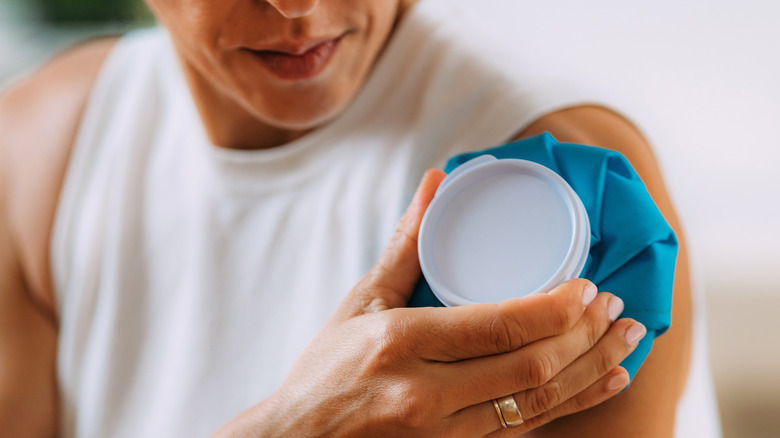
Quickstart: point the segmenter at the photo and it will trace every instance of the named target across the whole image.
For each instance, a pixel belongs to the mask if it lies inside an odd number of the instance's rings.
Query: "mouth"
[[[310,79],[320,74],[328,65],[344,35],[333,38],[326,38],[312,39],[300,44],[279,44],[260,50],[246,48],[242,49],[253,55],[271,73],[279,79],[290,81]]]

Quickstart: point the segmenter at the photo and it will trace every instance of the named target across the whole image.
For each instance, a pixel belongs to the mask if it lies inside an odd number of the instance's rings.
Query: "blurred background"
[[[699,297],[698,316],[707,319],[710,358],[725,437],[780,437],[780,186],[780,2],[769,0],[720,1],[714,0],[659,0],[652,2],[549,0],[541,3],[512,0],[448,0],[459,6],[501,45],[562,65],[625,102],[624,110],[642,128],[655,147],[690,240]],[[153,25],[153,20],[141,0],[0,0],[0,89],[76,41],[96,35],[121,33],[133,28]]]

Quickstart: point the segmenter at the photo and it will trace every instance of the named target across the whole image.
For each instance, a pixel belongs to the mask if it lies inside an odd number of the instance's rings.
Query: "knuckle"
[[[594,400],[581,394],[580,395],[573,397],[567,402],[569,406],[567,406],[567,413],[574,413],[582,411],[587,409],[595,405]]]
[[[568,329],[574,326],[581,316],[583,311],[582,307],[581,302],[578,301],[573,303],[567,303],[567,305],[563,306],[561,310],[561,316],[560,316],[564,329]]]
[[[527,338],[527,322],[521,321],[516,313],[513,309],[502,304],[497,304],[497,310],[491,320],[489,330],[489,341],[494,348],[498,351],[507,352],[516,350],[524,345]]]
[[[493,318],[490,324],[489,335],[489,341],[494,348],[498,351],[506,352],[514,350],[512,331],[506,317],[503,313],[499,313],[496,317]]]
[[[372,322],[372,329],[366,344],[370,346],[370,362],[369,369],[373,372],[396,368],[403,361],[406,354],[408,345],[405,339],[406,325],[405,321],[393,312],[388,311],[376,313],[376,320]]]
[[[374,289],[378,287],[386,287],[387,279],[394,276],[393,267],[387,257],[380,257],[380,258],[368,273],[365,278],[366,282],[365,287],[369,289]]]
[[[530,409],[534,415],[537,415],[551,410],[560,404],[563,399],[563,389],[560,383],[556,381],[552,381],[547,384],[533,391],[533,395],[530,400]]]
[[[549,354],[538,353],[530,357],[523,367],[518,370],[518,388],[536,388],[540,387],[551,380],[554,375],[554,363],[552,358]]]
[[[603,335],[605,330],[599,322],[599,321],[588,320],[584,325],[585,335],[587,343],[591,347],[597,344]]]
[[[615,365],[613,358],[608,352],[603,350],[598,350],[596,356],[594,366],[594,371],[599,376],[603,376],[612,369]]]
[[[387,252],[395,252],[407,250],[416,250],[418,238],[417,234],[412,231],[413,225],[410,220],[405,215],[398,224],[387,246]]]
[[[576,302],[572,300],[568,300],[564,297],[558,296],[556,300],[551,320],[558,332],[561,333],[573,327],[580,317],[582,312],[581,302]]]
[[[439,406],[435,399],[439,393],[436,391],[428,390],[421,385],[406,381],[395,384],[391,395],[392,400],[386,405],[391,408],[386,413],[388,423],[401,426],[410,429],[421,429],[434,417],[433,406]]]

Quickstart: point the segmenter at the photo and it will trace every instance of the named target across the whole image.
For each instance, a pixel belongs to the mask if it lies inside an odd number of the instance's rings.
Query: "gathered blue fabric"
[[[674,272],[678,246],[675,234],[658,209],[640,178],[624,156],[617,152],[597,147],[558,142],[550,133],[485,150],[458,155],[449,160],[444,170],[448,173],[460,165],[480,155],[489,154],[499,159],[508,158],[529,160],[545,166],[557,173],[573,188],[584,204],[591,226],[591,242],[588,257],[580,277],[589,279],[597,285],[600,291],[609,291],[624,300],[625,308],[622,317],[632,317],[646,326],[647,334],[636,348],[621,364],[633,378],[650,351],[655,338],[665,332],[670,326]],[[444,306],[435,297],[423,276],[409,301],[409,307]]]

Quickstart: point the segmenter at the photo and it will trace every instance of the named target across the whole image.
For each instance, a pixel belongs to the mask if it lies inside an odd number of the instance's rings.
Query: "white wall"
[[[527,44],[544,53],[549,53],[636,104],[631,114],[643,127],[657,150],[683,219],[695,255],[711,293],[727,293],[738,287],[739,293],[780,295],[780,1],[657,0],[653,2],[609,0],[578,1],[574,0],[523,1],[515,0],[450,0],[469,10],[475,20],[484,21],[486,31],[506,41],[514,41],[521,52]]]

